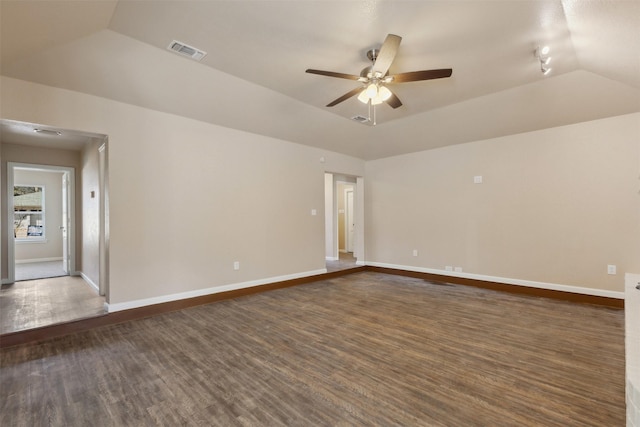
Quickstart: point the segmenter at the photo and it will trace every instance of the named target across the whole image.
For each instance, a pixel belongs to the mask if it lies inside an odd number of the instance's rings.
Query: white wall
[[[62,234],[59,228],[62,224],[62,172],[49,172],[26,170],[20,169],[15,171],[14,176],[14,185],[19,186],[40,186],[44,187],[44,205],[45,240],[25,242],[16,241],[14,254],[16,262],[25,262],[32,261],[62,259]]]
[[[461,267],[465,273],[554,284],[622,293],[624,272],[640,271],[640,204],[639,189],[640,113],[606,119],[449,147],[368,162],[366,168],[367,261],[417,268],[425,268],[444,272],[446,266]],[[607,264],[616,264],[618,275],[607,274]],[[483,184],[474,184],[474,176],[483,176]],[[418,249],[418,257],[412,256],[412,249]]]
[[[353,175],[363,175],[365,162],[347,156],[166,114],[83,94],[2,77],[2,118],[105,134],[109,136],[110,246],[110,281],[109,304],[117,304],[290,275],[305,274],[325,269],[324,207],[324,174],[327,169]],[[241,269],[234,272],[233,261],[240,261]],[[317,216],[311,216],[312,208],[317,210]]]

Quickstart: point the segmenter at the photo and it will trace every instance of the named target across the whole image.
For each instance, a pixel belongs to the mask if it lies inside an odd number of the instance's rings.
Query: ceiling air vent
[[[174,40],[169,44],[168,49],[170,50],[195,60],[199,61],[206,56],[206,52],[203,51],[196,48],[175,40]]]
[[[351,119],[360,123],[365,123],[369,121],[369,119],[365,117],[358,115],[355,116],[351,118]]]

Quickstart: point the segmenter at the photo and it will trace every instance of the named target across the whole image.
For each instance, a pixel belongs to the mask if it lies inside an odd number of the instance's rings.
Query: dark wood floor
[[[581,304],[517,295],[457,285],[434,284],[420,279],[366,272],[332,279],[210,304],[58,338],[41,344],[10,347],[0,351],[0,426],[58,425],[63,426],[104,425],[122,426],[183,425],[287,425],[558,426],[624,426],[624,311]]]

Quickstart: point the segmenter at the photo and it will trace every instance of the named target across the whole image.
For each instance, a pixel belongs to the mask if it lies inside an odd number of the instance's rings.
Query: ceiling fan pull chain
[[[377,106],[373,105],[373,126],[376,126],[377,122],[376,121],[376,107]]]

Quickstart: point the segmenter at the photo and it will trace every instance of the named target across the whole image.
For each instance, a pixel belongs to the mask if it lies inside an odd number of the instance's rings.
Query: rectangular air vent
[[[173,40],[168,47],[168,49],[177,53],[195,60],[199,61],[206,56],[206,52],[205,52],[194,47],[178,41]]]
[[[351,118],[351,119],[360,123],[365,123],[369,121],[369,119],[365,117],[358,115],[355,116]]]

